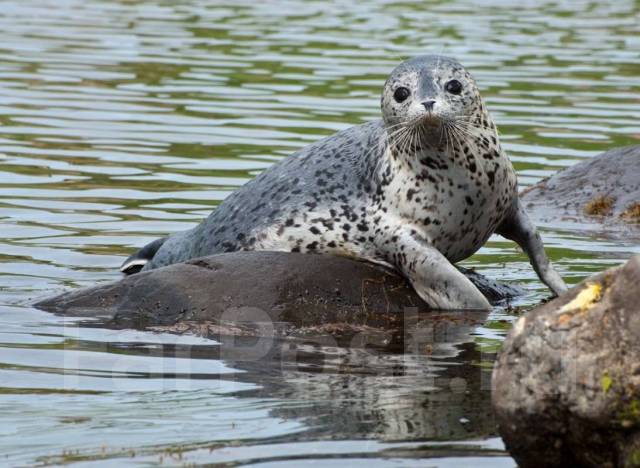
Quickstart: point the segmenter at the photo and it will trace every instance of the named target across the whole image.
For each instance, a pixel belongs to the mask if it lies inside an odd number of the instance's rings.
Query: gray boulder
[[[510,452],[521,467],[599,467],[640,466],[640,256],[635,256],[626,265],[592,276],[562,296],[533,310],[518,320],[507,337],[494,370],[492,382],[492,401],[501,434]]]
[[[614,149],[565,169],[545,180],[523,191],[520,196],[530,216],[537,225],[548,227],[598,233],[628,239],[640,239],[640,145]]]
[[[116,282],[68,292],[35,304],[40,309],[64,315],[97,318],[102,324],[116,328],[130,328],[173,327],[173,331],[184,331],[206,323],[218,335],[250,335],[270,333],[281,335],[312,330],[332,330],[339,333],[342,328],[362,327],[393,328],[407,309],[428,310],[428,306],[422,301],[404,278],[388,268],[347,258],[333,256],[260,251],[219,254],[132,275]],[[462,270],[493,303],[522,293],[519,288],[497,283],[469,270]],[[265,329],[264,323],[276,324]]]

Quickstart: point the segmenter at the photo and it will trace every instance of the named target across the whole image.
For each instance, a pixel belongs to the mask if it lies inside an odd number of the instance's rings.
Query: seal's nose
[[[434,100],[430,100],[422,102],[422,104],[425,108],[428,111],[432,111],[436,101]]]

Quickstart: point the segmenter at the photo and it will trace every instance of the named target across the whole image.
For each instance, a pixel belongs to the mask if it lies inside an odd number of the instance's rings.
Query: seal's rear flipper
[[[126,275],[129,275],[137,273],[153,258],[156,253],[166,240],[166,238],[160,238],[148,244],[138,251],[126,259],[120,268],[120,271]]]

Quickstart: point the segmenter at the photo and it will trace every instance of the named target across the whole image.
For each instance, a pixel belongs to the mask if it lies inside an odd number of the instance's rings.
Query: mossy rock
[[[638,455],[640,436],[640,287],[640,256],[634,256],[627,264],[593,276],[560,297],[531,311],[517,321],[506,340],[494,370],[492,402],[499,422],[499,429],[508,449],[522,468],[581,466],[598,467],[640,466]]]
[[[529,214],[536,224],[547,227],[596,232],[627,239],[640,239],[640,145],[611,150],[567,168],[535,185],[524,190],[521,194],[521,198]]]

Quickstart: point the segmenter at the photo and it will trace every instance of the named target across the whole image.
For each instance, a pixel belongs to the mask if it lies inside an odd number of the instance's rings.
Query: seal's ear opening
[[[144,266],[151,260],[166,240],[166,238],[160,238],[148,244],[125,260],[119,270],[126,275],[136,274],[141,271]]]

